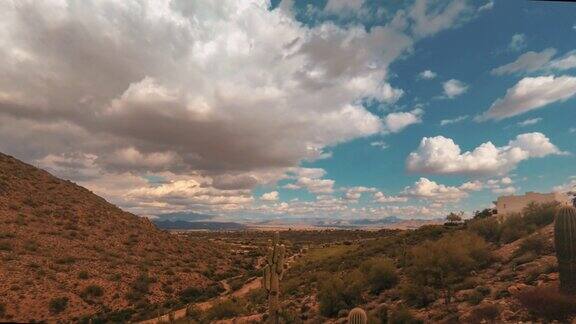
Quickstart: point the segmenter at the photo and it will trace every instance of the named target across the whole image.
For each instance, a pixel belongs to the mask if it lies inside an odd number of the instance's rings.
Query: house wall
[[[532,192],[528,192],[524,195],[518,196],[502,196],[497,199],[496,203],[496,207],[498,215],[503,215],[515,213],[520,213],[526,206],[532,202],[537,203],[545,203],[558,202],[567,205],[571,205],[571,201],[569,196],[565,194],[561,193],[547,193],[545,194]]]

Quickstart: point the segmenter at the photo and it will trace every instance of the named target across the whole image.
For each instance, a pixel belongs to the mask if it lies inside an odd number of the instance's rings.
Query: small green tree
[[[390,258],[376,258],[364,262],[361,266],[361,271],[365,274],[367,283],[370,287],[371,292],[377,294],[384,290],[392,288],[398,281],[398,275],[396,271],[396,267]]]
[[[364,286],[363,276],[360,272],[356,271],[347,274],[342,278],[336,275],[333,275],[322,282],[318,295],[320,310],[321,314],[327,316],[334,316],[342,309],[351,309],[362,302],[362,289]]]
[[[446,218],[447,221],[451,224],[456,224],[462,221],[462,218],[464,214],[462,211],[458,213],[451,212]]]

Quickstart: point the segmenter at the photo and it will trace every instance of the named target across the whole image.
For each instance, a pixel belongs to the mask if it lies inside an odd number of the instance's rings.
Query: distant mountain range
[[[247,228],[247,226],[243,224],[232,222],[201,221],[195,221],[173,220],[153,220],[152,222],[159,228],[169,230],[242,230]]]
[[[155,220],[162,221],[181,221],[192,222],[196,221],[213,219],[216,216],[212,215],[203,214],[192,212],[175,212],[173,213],[168,213],[156,215]]]

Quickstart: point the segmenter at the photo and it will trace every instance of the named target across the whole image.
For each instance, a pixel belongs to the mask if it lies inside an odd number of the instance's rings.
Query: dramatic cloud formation
[[[58,1],[48,1],[35,6],[8,2],[1,3],[3,30],[1,73],[6,77],[0,82],[2,115],[2,125],[12,119],[21,125],[25,123],[45,124],[59,122],[70,126],[43,139],[50,144],[58,140],[58,133],[88,131],[95,139],[87,142],[69,141],[50,153],[81,151],[97,155],[96,162],[109,169],[191,170],[208,170],[218,172],[295,166],[303,159],[319,158],[324,147],[380,132],[382,126],[379,118],[356,103],[361,99],[391,102],[397,100],[401,92],[386,83],[387,66],[412,45],[412,40],[402,31],[390,26],[376,26],[368,32],[359,26],[341,27],[328,23],[312,28],[306,27],[280,9],[269,11],[267,1],[203,3],[149,1],[121,3],[108,1],[67,6]],[[40,159],[49,152],[32,148],[23,155]],[[17,142],[13,135],[4,140],[4,147]],[[22,21],[24,16],[35,17],[36,23],[30,24]],[[34,82],[51,77],[51,82]]]
[[[522,79],[514,86],[507,90],[505,97],[496,100],[484,114],[476,118],[477,122],[491,119],[500,120],[522,114],[532,110],[540,108],[552,103],[567,100],[576,94],[576,77],[566,76],[543,76],[541,77],[527,77]]]
[[[374,4],[360,0],[328,0],[325,6],[299,6],[288,0],[275,7],[267,0],[186,1],[182,0],[94,1],[47,0],[43,1],[0,1],[0,146],[0,150],[44,167],[55,174],[78,182],[122,207],[144,216],[182,210],[234,215],[341,215],[364,214],[379,217],[384,215],[433,216],[445,212],[432,206],[392,206],[429,193],[443,192],[449,198],[433,198],[440,202],[458,200],[476,187],[472,181],[461,188],[421,183],[405,193],[387,196],[370,187],[338,187],[323,169],[301,167],[328,157],[337,145],[364,137],[374,146],[386,148],[385,142],[376,140],[423,122],[424,112],[416,99],[408,103],[410,92],[392,83],[404,84],[390,68],[391,64],[412,55],[416,41],[454,27],[494,6],[491,0],[478,9],[465,0],[417,0],[399,4],[396,12],[377,9],[368,22],[362,21]],[[466,92],[468,85],[454,79],[444,83],[444,97],[453,98]],[[282,201],[284,191],[276,187],[280,180],[286,189],[302,190],[296,200]],[[425,69],[419,78],[434,79],[437,73]],[[371,207],[355,204],[369,194]],[[570,66],[568,56],[557,66]]]
[[[545,135],[538,133],[528,133],[519,135],[505,146],[497,147],[490,142],[484,143],[473,150],[462,153],[460,148],[452,139],[441,136],[423,138],[417,150],[409,155],[406,162],[407,169],[412,172],[436,174],[462,174],[491,175],[504,174],[513,169],[522,161],[532,158],[538,158],[553,154],[563,154]]]
[[[456,97],[464,93],[468,90],[468,86],[464,83],[460,81],[455,79],[451,79],[443,83],[443,86],[444,94],[447,98],[451,99]]]

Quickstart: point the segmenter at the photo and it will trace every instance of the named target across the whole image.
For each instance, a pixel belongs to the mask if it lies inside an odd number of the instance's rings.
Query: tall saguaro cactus
[[[565,206],[567,207],[562,207],[558,210],[555,221],[554,235],[555,247],[559,266],[560,282],[560,288],[563,293],[576,294],[576,208]]]
[[[273,245],[269,249],[267,257],[267,264],[264,268],[263,285],[268,294],[270,322],[276,324],[278,323],[279,291],[279,283],[282,278],[284,269],[285,246],[283,244],[279,244],[279,233],[275,231],[274,236]]]

